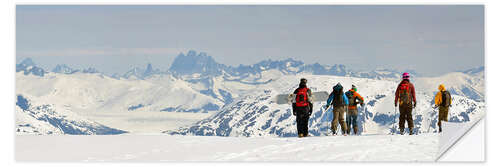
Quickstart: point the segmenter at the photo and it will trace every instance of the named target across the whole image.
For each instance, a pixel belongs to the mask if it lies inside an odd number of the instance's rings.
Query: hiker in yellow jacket
[[[435,100],[435,108],[439,107],[438,123],[439,129],[440,134],[442,131],[441,125],[441,121],[448,121],[448,114],[449,108],[451,105],[451,101],[452,101],[450,93],[447,91],[446,90],[443,84],[440,84],[438,88],[439,91],[437,93],[434,100]]]

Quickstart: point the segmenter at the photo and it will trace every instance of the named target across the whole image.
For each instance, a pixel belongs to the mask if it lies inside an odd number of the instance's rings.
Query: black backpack
[[[451,96],[449,92],[447,91],[443,91],[441,92],[442,98],[441,106],[445,107],[449,107],[451,104]]]
[[[335,106],[343,106],[345,103],[344,104],[343,93],[344,95],[343,91],[343,87],[339,84],[337,85],[333,88],[333,97],[334,95],[333,104]]]

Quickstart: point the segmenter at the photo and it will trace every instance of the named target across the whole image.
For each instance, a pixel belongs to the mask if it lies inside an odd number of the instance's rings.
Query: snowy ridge
[[[119,80],[97,74],[86,74],[84,73],[69,75],[48,74],[44,77],[27,76],[18,73],[16,76],[16,93],[21,94],[34,95],[49,103],[57,102],[71,107],[77,109],[112,112],[137,111],[178,111],[201,112],[216,111],[223,103],[215,99],[209,97],[194,90],[185,82],[169,76],[160,76],[147,80],[129,80],[125,79]]]
[[[31,59],[25,59],[16,67],[16,94],[32,97],[31,100],[41,104],[53,104],[57,106],[67,106],[70,111],[84,116],[90,112],[113,114],[123,114],[123,112],[170,112],[215,113],[211,118],[203,120],[191,126],[187,126],[175,131],[166,132],[173,134],[217,135],[222,136],[289,136],[295,134],[295,121],[288,105],[277,105],[272,102],[275,95],[294,91],[299,79],[305,77],[309,79],[311,88],[315,91],[329,91],[334,84],[341,82],[347,90],[353,82],[358,87],[361,95],[366,98],[367,108],[361,112],[359,118],[364,125],[361,129],[370,134],[386,134],[390,132],[394,121],[393,92],[397,84],[398,72],[385,69],[376,70],[370,73],[378,76],[370,80],[370,75],[355,77],[361,74],[348,70],[344,65],[325,66],[318,64],[309,65],[290,59],[276,61],[268,60],[249,66],[232,67],[220,64],[207,55],[190,51],[187,56],[179,56],[168,72],[162,72],[148,64],[147,69],[135,68],[124,76],[116,75],[109,77],[92,68],[72,73],[73,69],[63,64],[52,72],[46,72],[35,65]],[[475,119],[476,112],[484,112],[484,67],[460,72],[451,73],[438,77],[413,78],[418,94],[418,107],[414,115],[416,130],[420,132],[435,132],[436,113],[431,109],[432,99],[439,83],[444,83],[453,96],[455,105],[450,120],[459,121],[467,121]],[[331,112],[323,112],[321,107],[325,102],[316,102],[310,126],[313,135],[322,135],[328,131]]]
[[[429,93],[435,94],[438,90],[437,88],[439,84],[444,84],[447,90],[452,94],[467,97],[480,102],[483,101],[484,103],[485,96],[485,92],[484,71],[479,71],[481,72],[476,71],[475,73],[463,73],[459,72],[449,73],[442,76],[436,77],[424,77],[416,79],[415,84],[419,84],[419,90],[424,92]]]
[[[116,129],[108,127],[81,117],[68,110],[68,108],[55,106],[50,104],[38,104],[32,100],[25,97],[25,95],[17,94],[16,111],[16,134],[20,135],[27,134],[43,135],[46,134],[61,134],[84,135],[90,135],[119,134],[126,133],[126,131]]]
[[[287,105],[278,105],[272,101],[277,94],[284,92],[292,92],[297,86],[296,82],[301,78],[298,76],[284,76],[276,81],[259,87],[253,92],[239,98],[232,103],[227,105],[218,113],[191,126],[182,128],[175,131],[167,131],[164,133],[174,134],[212,136],[278,136],[283,137],[296,136],[295,117],[292,115],[291,106]],[[366,134],[388,134],[392,132],[398,132],[398,125],[394,123],[399,118],[399,113],[394,114],[394,97],[393,92],[398,82],[346,77],[322,76],[310,75],[312,76],[300,76],[308,78],[309,82],[309,86],[313,91],[330,90],[332,85],[338,82],[342,83],[345,87],[345,91],[354,83],[359,89],[359,93],[365,98],[366,106],[366,110],[360,112],[358,118],[361,131]],[[437,113],[432,108],[433,95],[423,92],[417,92],[417,107],[413,114],[415,129],[417,133],[435,132],[437,128]],[[461,96],[453,95],[453,106],[450,110],[449,122],[467,122],[471,120],[478,119],[485,110],[485,106],[484,102],[477,102]],[[314,136],[322,136],[329,132],[332,115],[331,110],[324,112],[322,107],[326,102],[315,102],[313,115],[311,117],[309,127],[310,134]]]

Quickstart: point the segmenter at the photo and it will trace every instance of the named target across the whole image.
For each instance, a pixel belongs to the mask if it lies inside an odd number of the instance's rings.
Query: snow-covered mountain
[[[304,62],[292,59],[291,58],[283,60],[265,60],[252,65],[240,65],[236,67],[228,66],[217,62],[210,56],[203,52],[197,53],[196,51],[190,50],[186,55],[182,53],[177,56],[169,69],[175,76],[185,78],[223,76],[227,80],[236,80],[246,82],[265,82],[269,77],[266,78],[267,75],[272,75],[277,73],[280,75],[293,75],[302,74],[323,75],[346,76],[377,79],[394,78],[400,78],[401,71],[385,69],[380,69],[367,72],[357,72],[341,64],[329,65],[322,65],[318,63],[310,64],[305,64]],[[418,76],[418,74],[414,71],[410,71],[413,75]]]
[[[17,95],[16,108],[16,134],[33,134],[37,135],[52,134],[62,134],[85,135],[121,134],[127,132],[122,130],[111,128],[81,117],[70,111],[70,109],[65,106],[61,106],[57,107],[51,104],[40,104],[33,100],[29,99],[23,95]]]
[[[162,72],[158,69],[153,69],[152,65],[149,63],[146,68],[147,69],[138,68],[140,67],[135,67],[124,74],[122,76],[123,78],[130,79],[146,79],[146,78],[156,74],[162,74]],[[116,78],[116,77],[117,76],[113,77]]]
[[[32,60],[31,58],[26,58],[18,64],[16,64],[16,73],[19,72],[23,72],[24,75],[30,75],[30,74],[43,77],[47,72],[44,69],[37,66],[36,65]]]
[[[471,75],[475,75],[479,74],[480,75],[484,75],[484,66],[480,66],[475,68],[474,68],[463,71],[461,72],[463,73]]]
[[[450,73],[437,77],[422,77],[416,79],[415,84],[419,85],[423,89],[421,90],[430,93],[437,93],[439,84],[444,84],[446,88],[451,94],[458,95],[472,99],[476,101],[485,101],[485,86],[484,67],[481,72],[476,70],[472,74],[470,69],[466,72],[456,72]]]
[[[117,74],[109,77],[92,68],[66,75],[67,71],[73,71],[69,66],[62,66],[55,72],[46,72],[35,65],[31,59],[26,59],[17,65],[16,82],[16,94],[31,99],[42,105],[49,104],[55,107],[66,106],[70,111],[81,115],[90,112],[112,113],[135,112],[172,112],[213,113],[213,116],[197,123],[168,133],[177,134],[253,136],[257,135],[288,136],[295,134],[295,124],[288,105],[277,105],[272,102],[275,95],[293,91],[301,77],[307,77],[314,91],[329,90],[338,81],[350,88],[351,82],[357,85],[360,92],[367,100],[367,106],[360,119],[365,125],[365,133],[389,133],[389,124],[394,118],[392,102],[394,88],[400,75],[397,71],[384,69],[370,72],[366,74],[349,70],[343,65],[326,66],[318,64],[307,65],[301,62],[290,59],[276,61],[268,60],[252,65],[233,67],[220,64],[205,54],[191,51],[186,55],[178,55],[168,72],[161,72],[150,64],[143,70],[139,68],[129,71],[129,75],[121,76]],[[468,121],[476,118],[479,113],[484,113],[484,67],[445,75],[437,77],[416,77],[413,82],[418,90],[419,103],[415,117],[418,132],[435,131],[435,112],[430,108],[432,99],[439,83],[444,83],[453,95],[456,105],[449,120]],[[315,106],[315,113],[311,120],[312,134],[320,135],[328,129],[327,123],[331,116],[331,112],[322,112],[320,107],[325,102],[317,102]]]
[[[51,71],[55,73],[68,74],[73,74],[78,72],[83,73],[87,73],[92,74],[101,73],[98,70],[92,67],[85,68],[81,70],[75,69],[72,68],[65,64],[59,64]]]
[[[222,108],[220,112],[191,126],[172,131],[165,131],[170,134],[222,136],[296,136],[296,132],[295,119],[292,113],[290,105],[279,105],[273,102],[275,96],[284,92],[292,92],[297,86],[299,79],[302,77],[308,78],[309,87],[314,91],[329,90],[338,81],[349,88],[351,84],[355,84],[358,88],[360,94],[365,97],[366,103],[366,110],[361,110],[359,118],[361,129],[365,134],[386,134],[391,132],[397,132],[397,125],[393,122],[397,121],[398,114],[394,109],[394,91],[398,83],[393,81],[389,81],[349,77],[327,76],[310,75],[308,76],[284,76],[273,82],[261,86]],[[432,109],[433,94],[421,90],[416,83],[417,91],[417,107],[413,117],[415,121],[415,129],[418,133],[435,132],[437,127],[437,115],[436,111]],[[485,103],[475,101],[463,96],[453,95],[453,106],[450,110],[450,115],[449,120],[452,122],[465,122],[480,118],[485,111]],[[314,111],[309,123],[310,131],[311,135],[317,136],[324,135],[329,131],[329,124],[332,118],[332,111],[325,111],[322,107],[326,102],[314,102]]]
[[[192,89],[189,84],[183,81],[167,75],[154,77],[147,80],[129,80],[125,79],[119,80],[98,74],[76,73],[72,75],[62,75],[54,73],[49,73],[44,77],[37,77],[18,73],[16,76],[16,94],[31,95],[38,97],[43,97],[44,101],[52,103],[56,102],[61,105],[68,105],[74,108],[88,110],[112,112],[135,111],[173,111],[202,112],[215,111],[224,104],[219,101]]]
[[[85,69],[84,70],[83,68],[82,73],[88,73],[92,74],[96,73],[100,73],[96,68],[90,67]]]
[[[52,71],[52,72],[57,73],[68,74],[72,74],[80,71],[75,69],[74,69],[65,64],[58,64]]]
[[[355,72],[340,64],[332,65],[322,65],[318,63],[312,64],[306,64],[300,61],[291,59],[279,60],[265,60],[252,65],[240,65],[236,67],[228,66],[217,62],[210,56],[203,52],[199,53],[192,50],[185,55],[182,53],[176,57],[168,71],[175,77],[188,82],[193,85],[194,89],[204,94],[220,100],[225,104],[229,104],[242,93],[233,89],[225,89],[225,83],[237,83],[246,87],[254,87],[267,84],[283,76],[290,75],[324,75],[343,76],[367,78],[382,79],[394,79],[399,78],[400,72],[393,70],[382,69],[371,72]]]

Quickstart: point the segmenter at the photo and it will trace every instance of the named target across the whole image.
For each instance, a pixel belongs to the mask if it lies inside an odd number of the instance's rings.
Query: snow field
[[[240,137],[188,136],[150,135],[74,136],[63,135],[43,136],[16,136],[16,160],[21,161],[88,161],[92,162],[111,161],[146,161],[151,162],[156,161],[160,162],[165,161],[274,161],[376,161],[434,161],[438,150],[438,136],[433,134],[426,134],[417,136],[383,135],[349,136],[328,136],[324,137],[288,138],[253,137],[246,138]]]

